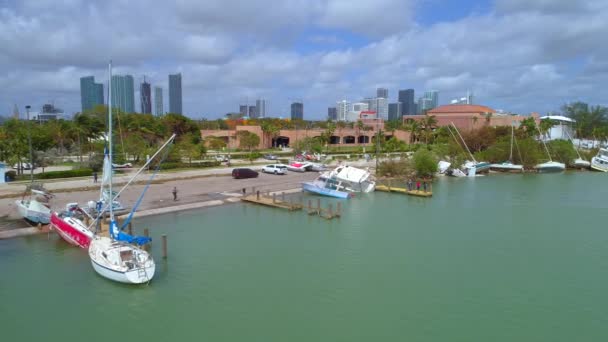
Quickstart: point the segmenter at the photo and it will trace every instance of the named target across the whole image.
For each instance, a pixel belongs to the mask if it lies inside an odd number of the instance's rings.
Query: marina
[[[291,341],[391,339],[396,336],[413,340],[551,340],[556,341],[601,340],[605,332],[607,302],[603,284],[607,281],[608,253],[605,247],[608,234],[601,223],[608,219],[607,188],[596,186],[605,179],[603,173],[569,172],[562,174],[512,174],[471,179],[441,178],[434,183],[433,201],[378,192],[358,196],[346,201],[309,195],[304,200],[321,200],[321,207],[343,203],[341,220],[320,220],[314,216],[294,215],[284,210],[239,203],[141,218],[132,226],[136,235],[149,226],[153,241],[151,253],[157,261],[155,277],[149,285],[131,286],[105,281],[93,272],[85,250],[71,247],[52,234],[0,241],[0,267],[6,275],[0,282],[0,319],[4,321],[3,336],[8,339],[36,340],[52,334],[56,340],[73,340],[87,331],[98,331],[88,340],[97,341],[114,338],[111,329],[97,329],[99,316],[107,325],[121,325],[127,304],[127,316],[148,322],[145,329],[126,329],[121,336],[130,339],[186,339],[194,335],[205,340],[272,340],[278,336]],[[75,329],[55,329],[63,320],[53,312],[60,306],[71,315]],[[33,330],[27,320],[15,320],[34,311],[41,318]],[[162,258],[162,235],[169,235],[169,258]],[[20,299],[27,297],[29,305],[23,306]],[[300,194],[286,194],[295,200]]]

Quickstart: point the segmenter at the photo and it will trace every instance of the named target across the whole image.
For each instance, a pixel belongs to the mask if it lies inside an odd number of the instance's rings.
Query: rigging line
[[[117,116],[118,125],[120,137],[122,150],[125,160],[127,159],[127,154],[126,156],[124,145],[123,134],[121,126],[120,115],[120,111],[118,111]]]
[[[120,230],[124,230],[124,229],[129,223],[131,221],[134,214],[137,210],[143,200],[144,196],[152,182],[154,178],[160,170],[162,164],[168,155],[170,148],[166,148],[161,159],[158,163],[154,172],[149,179],[140,196],[135,204],[132,209],[129,215],[120,228]]]

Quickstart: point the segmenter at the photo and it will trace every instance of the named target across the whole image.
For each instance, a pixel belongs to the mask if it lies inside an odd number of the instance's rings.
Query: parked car
[[[19,165],[19,163],[14,164],[12,167],[14,169],[19,169],[20,166],[23,170],[30,170],[32,167],[30,163],[26,162],[21,162],[21,165]],[[36,168],[35,164],[33,168],[36,169]]]
[[[282,164],[269,164],[271,165],[267,165],[262,168],[262,172],[275,174],[281,174],[283,175],[287,173],[287,166]]]
[[[216,157],[215,155],[215,160],[221,162],[227,162],[229,160],[227,156],[223,155],[217,155]]]
[[[277,160],[277,156],[276,156],[272,154],[267,154],[263,156],[264,159],[271,160]]]
[[[258,172],[248,168],[236,168],[232,170],[232,177],[236,179],[253,178],[257,178],[258,176]]]

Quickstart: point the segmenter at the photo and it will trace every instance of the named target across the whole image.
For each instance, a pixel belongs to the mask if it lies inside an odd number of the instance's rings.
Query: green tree
[[[562,111],[564,115],[576,120],[576,130],[579,138],[593,138],[592,134],[594,127],[602,127],[608,125],[608,108],[601,106],[590,106],[586,103],[582,102],[576,102],[569,104],[562,105]]]
[[[424,177],[429,176],[433,176],[437,171],[438,165],[438,161],[434,155],[427,149],[422,148],[414,153],[413,158],[414,168],[418,176]]]
[[[259,145],[260,141],[260,139],[258,135],[254,133],[247,131],[238,131],[237,135],[239,139],[239,147],[245,149],[246,149],[250,152]]]

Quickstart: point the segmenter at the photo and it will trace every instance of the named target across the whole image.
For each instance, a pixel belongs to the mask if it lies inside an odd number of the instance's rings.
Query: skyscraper
[[[132,75],[113,75],[112,78],[112,88],[111,86],[113,108],[117,108],[126,113],[131,113],[135,112],[134,107],[134,81]]]
[[[426,91],[424,97],[430,101],[430,104],[428,105],[431,107],[426,109],[432,109],[437,107],[438,105],[438,91],[434,90],[430,90],[432,91]]]
[[[257,116],[257,111],[256,106],[249,106],[248,109],[248,116],[251,118],[256,118]]]
[[[368,104],[368,108],[363,110],[375,111],[378,118],[388,119],[388,102],[386,98],[379,97],[375,98],[366,98],[360,102]]]
[[[154,92],[155,110],[155,115],[160,116],[164,115],[163,95],[162,88],[158,86],[154,88]]]
[[[414,89],[408,89],[406,90],[399,90],[398,101],[402,103],[402,116],[405,115],[415,115],[416,113],[416,106],[414,98]]]
[[[240,112],[242,116],[246,116],[248,115],[247,110],[248,112],[248,108],[247,105],[240,105],[239,108],[239,112]]]
[[[336,107],[328,107],[328,120],[335,121],[337,120],[337,112]]]
[[[259,99],[257,100],[256,101],[256,110],[257,118],[265,118],[266,114],[265,105],[265,100],[263,99]]]
[[[386,88],[377,88],[377,98],[384,98],[388,100],[388,89]]]
[[[151,104],[151,85],[145,81],[145,76],[144,79],[143,83],[141,83],[140,87],[140,91],[141,113],[143,114],[150,114],[152,113]]]
[[[303,118],[303,103],[301,102],[295,102],[291,104],[291,120],[295,120],[298,119],[302,120]]]
[[[401,118],[402,107],[402,103],[400,102],[396,102],[398,103],[390,103],[388,106],[388,120],[391,121],[400,120]]]
[[[351,103],[346,100],[341,100],[343,101],[339,101],[336,103],[336,107],[337,121],[347,121],[347,116],[349,112],[351,109]]]
[[[82,111],[92,109],[96,105],[104,105],[103,84],[99,83],[95,83],[94,76],[88,76],[80,78],[80,83],[81,101]]]
[[[169,113],[182,114],[182,90],[181,73],[176,74],[169,74]]]

